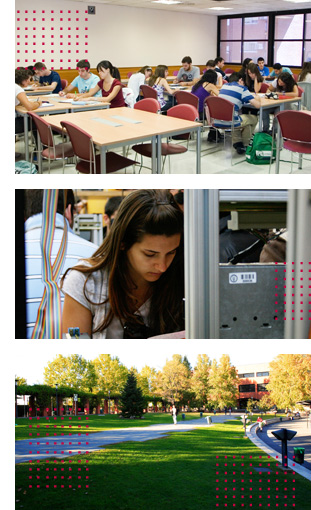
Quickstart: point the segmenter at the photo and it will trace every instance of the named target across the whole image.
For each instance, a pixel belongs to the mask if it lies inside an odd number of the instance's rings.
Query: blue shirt
[[[234,126],[237,127],[241,125],[241,118],[239,115],[239,111],[243,104],[249,103],[254,97],[245,86],[241,85],[236,82],[233,82],[223,85],[219,92],[219,97],[227,100],[234,104]],[[231,122],[225,121],[215,121],[214,124],[217,127],[223,128],[227,127],[231,127]]]
[[[292,72],[288,67],[282,66],[281,72],[288,72],[291,76],[292,74]],[[274,69],[270,74],[271,77],[278,76],[278,74],[277,76]]]
[[[89,92],[89,90],[95,87],[100,79],[97,75],[95,75],[92,73],[90,73],[90,77],[88,79],[84,79],[80,77],[80,75],[75,78],[71,83],[72,86],[78,88],[79,93],[82,93]],[[100,96],[101,98],[101,90],[100,90],[92,97]]]
[[[270,74],[269,68],[265,66],[264,65],[263,69],[260,69],[258,65],[258,67],[259,71],[261,75],[261,76],[266,77],[264,76],[269,76]]]
[[[42,281],[42,257],[40,243],[42,220],[42,212],[27,219],[25,223],[25,263],[26,285],[26,318],[27,338],[31,338],[34,325],[36,321],[38,309],[44,290],[44,285]],[[77,264],[81,258],[90,258],[99,247],[94,244],[89,242],[77,235],[76,236],[70,228],[67,219],[68,235],[67,249],[63,268],[63,272]],[[53,241],[51,258],[53,263],[59,248],[63,233],[64,217],[57,213],[56,216],[56,224]],[[60,284],[61,275],[57,283]],[[64,299],[62,295],[62,307]]]
[[[42,85],[50,85],[54,82],[57,82],[57,86],[56,87],[53,91],[53,93],[57,93],[61,91],[62,90],[61,81],[60,75],[55,71],[51,71],[49,76],[46,76],[40,77],[39,83]]]

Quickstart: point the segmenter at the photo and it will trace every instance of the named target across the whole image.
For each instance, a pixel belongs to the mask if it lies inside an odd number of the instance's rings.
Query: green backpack
[[[253,135],[250,141],[249,145],[246,150],[246,161],[251,164],[259,165],[264,164],[269,164],[271,156],[272,150],[272,136],[266,133],[262,132],[258,132]],[[276,155],[276,146],[273,149],[273,156],[272,160],[274,160]]]

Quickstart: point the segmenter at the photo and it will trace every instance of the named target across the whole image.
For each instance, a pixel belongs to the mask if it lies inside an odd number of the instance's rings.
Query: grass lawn
[[[247,439],[243,439],[243,429],[240,421],[232,421],[209,428],[202,428],[187,432],[174,432],[165,438],[143,442],[129,442],[105,447],[105,450],[87,455],[80,455],[64,461],[52,459],[46,462],[16,465],[16,509],[30,510],[34,508],[60,510],[112,509],[129,510],[152,510],[178,508],[193,510],[236,508],[247,508],[267,510],[274,508],[294,508],[298,510],[310,510],[310,482],[295,474],[283,473],[274,460],[270,459]],[[253,468],[258,466],[271,470],[260,474]]]
[[[129,420],[120,418],[118,415],[98,415],[81,416],[49,417],[31,418],[20,418],[16,421],[15,434],[16,440],[27,439],[30,437],[43,437],[62,434],[67,435],[70,433],[83,433],[87,432],[91,433],[118,428],[141,427],[165,423],[172,423],[172,417],[170,413],[146,413],[143,419],[134,419]],[[200,413],[185,413],[186,420],[195,419],[200,417]]]

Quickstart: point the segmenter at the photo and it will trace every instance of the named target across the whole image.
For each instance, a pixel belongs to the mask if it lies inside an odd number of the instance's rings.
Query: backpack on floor
[[[272,136],[266,133],[262,132],[258,132],[253,135],[250,141],[249,145],[246,150],[246,160],[248,163],[257,165],[264,164],[269,164],[271,156],[272,150]],[[276,146],[273,149],[273,156],[272,160],[274,160],[276,155]]]
[[[18,174],[37,174],[38,172],[37,167],[29,162],[24,160],[20,160],[22,161],[15,162],[15,173]]]

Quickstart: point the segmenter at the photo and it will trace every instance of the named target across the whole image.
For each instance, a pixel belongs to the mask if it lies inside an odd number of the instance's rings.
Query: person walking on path
[[[178,411],[175,405],[176,404],[173,404],[172,409],[172,414],[174,425],[177,425],[177,417]]]

